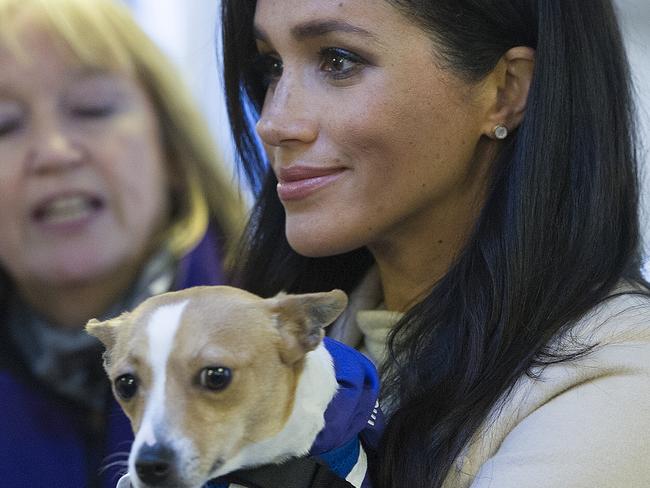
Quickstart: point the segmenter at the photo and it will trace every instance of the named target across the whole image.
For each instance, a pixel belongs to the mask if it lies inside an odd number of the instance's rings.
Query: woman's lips
[[[277,190],[279,198],[283,201],[294,201],[304,199],[317,191],[339,179],[345,169],[340,167],[332,168],[324,168],[301,166],[294,166],[286,168],[280,169],[278,175],[278,181]]]
[[[35,206],[31,213],[32,221],[41,228],[47,230],[72,232],[82,228],[93,220],[103,209],[105,205],[102,199],[97,196],[81,193],[68,193],[50,197],[43,200]]]

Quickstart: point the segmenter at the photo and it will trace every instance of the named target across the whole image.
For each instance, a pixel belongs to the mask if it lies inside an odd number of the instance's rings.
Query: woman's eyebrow
[[[298,40],[303,40],[307,38],[319,37],[334,32],[340,32],[358,34],[364,37],[372,38],[376,37],[372,33],[362,28],[341,20],[327,20],[315,20],[296,25],[291,30],[292,36]]]
[[[313,20],[302,23],[292,27],[290,31],[293,38],[299,41],[322,36],[335,32],[339,32],[356,34],[371,39],[376,39],[376,36],[370,32],[360,27],[341,20],[333,19],[326,19],[322,20]],[[264,31],[258,26],[254,26],[254,35],[256,39],[267,42],[268,37]]]

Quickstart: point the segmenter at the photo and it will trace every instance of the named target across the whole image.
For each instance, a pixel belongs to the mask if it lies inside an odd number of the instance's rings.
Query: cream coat
[[[583,358],[546,367],[537,380],[522,376],[511,394],[493,414],[457,461],[455,468],[448,476],[444,488],[650,488],[650,299],[636,295],[626,294],[606,301],[573,326],[571,335],[584,344],[597,344],[594,350]],[[362,302],[362,308],[377,300],[376,283],[370,278],[353,296],[346,322],[340,321],[333,326],[332,336],[358,342],[356,346],[362,346],[367,323],[361,329],[350,319]],[[378,328],[385,329],[387,324],[375,314],[359,314],[363,322],[372,316],[378,323]]]

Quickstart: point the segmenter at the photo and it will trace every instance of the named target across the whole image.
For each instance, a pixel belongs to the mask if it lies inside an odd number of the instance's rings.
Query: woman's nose
[[[42,127],[34,136],[28,156],[28,167],[31,172],[42,174],[63,171],[67,170],[81,163],[84,157],[84,153],[81,147],[68,132],[66,129],[54,124],[48,124],[48,127]]]
[[[280,146],[291,144],[313,142],[318,136],[318,122],[308,104],[308,100],[304,88],[280,79],[274,89],[267,94],[261,115],[256,127],[257,132],[264,143],[270,146]]]

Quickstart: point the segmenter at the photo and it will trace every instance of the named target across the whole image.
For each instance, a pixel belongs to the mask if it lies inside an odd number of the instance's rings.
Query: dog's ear
[[[284,341],[284,351],[282,351],[282,358],[287,364],[292,364],[303,358],[306,353],[318,347],[324,335],[323,328],[333,322],[343,311],[347,304],[347,296],[342,290],[333,290],[329,292],[291,295],[282,293],[270,299],[272,303],[272,312],[275,316],[276,326]]]
[[[114,347],[117,337],[117,330],[124,322],[128,315],[127,311],[116,318],[104,321],[100,321],[96,319],[92,319],[87,322],[85,329],[89,334],[99,339],[104,345],[109,352]]]

